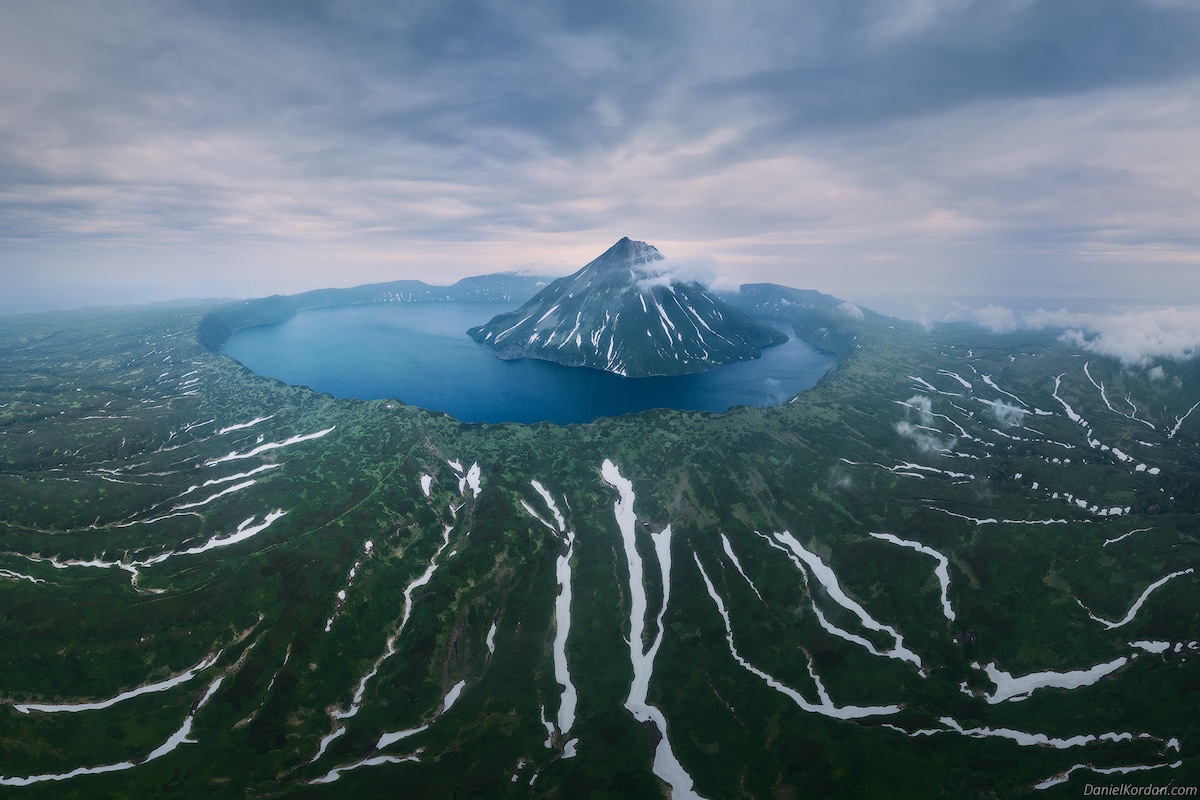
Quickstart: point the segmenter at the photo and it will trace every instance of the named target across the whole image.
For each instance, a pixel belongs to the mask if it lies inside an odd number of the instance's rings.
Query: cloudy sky
[[[6,0],[0,6],[0,313],[90,303],[143,302],[179,297],[250,296],[412,277],[445,284],[467,275],[516,269],[560,276],[578,268],[624,235],[653,243],[667,255],[715,258],[724,277],[818,289],[892,313],[942,313],[949,301],[1020,308],[1196,302],[1200,286],[1200,4],[1165,0],[637,0],[409,0],[405,3],[327,0]]]

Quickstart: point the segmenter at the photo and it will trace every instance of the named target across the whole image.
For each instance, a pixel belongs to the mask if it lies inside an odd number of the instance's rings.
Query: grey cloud
[[[1194,44],[1200,34],[1200,15],[1193,9],[1126,0],[1105,3],[1071,0],[1067,2],[966,2],[937,4],[935,11],[919,12],[935,4],[916,2],[796,4],[793,17],[779,20],[777,25],[810,45],[785,62],[711,86],[717,96],[757,95],[765,102],[787,111],[780,123],[795,131],[822,130],[940,112],[959,106],[1000,99],[1052,97],[1108,87],[1179,79],[1200,73],[1200,53]],[[922,18],[919,24],[887,24],[906,16]],[[819,30],[819,37],[805,36],[805,30]]]
[[[579,3],[572,0],[373,3],[300,0],[159,3],[142,0],[83,0],[66,13],[52,3],[0,5],[0,242],[144,249],[131,281],[163,267],[159,248],[243,247],[245,264],[260,258],[259,247],[326,250],[373,279],[387,262],[409,270],[408,254],[453,244],[462,270],[477,272],[534,262],[578,268],[592,249],[628,233],[680,252],[709,251],[734,273],[839,293],[940,290],[992,294],[1079,294],[1125,277],[1130,263],[1144,264],[1142,275],[1166,275],[1197,249],[1197,131],[1200,127],[1200,12],[1190,6],[1134,2],[930,0],[732,4],[717,2]]]

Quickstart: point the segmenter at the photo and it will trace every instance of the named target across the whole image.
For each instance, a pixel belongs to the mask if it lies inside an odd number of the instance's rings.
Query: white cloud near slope
[[[957,444],[957,439],[952,437],[944,437],[934,425],[934,415],[932,411],[932,403],[929,397],[918,394],[909,398],[903,405],[907,406],[906,416],[909,418],[895,423],[895,430],[902,437],[913,441],[922,453],[947,453],[954,449]],[[909,421],[915,417],[916,423]]]
[[[714,282],[728,282],[720,276],[720,264],[715,258],[705,255],[681,255],[683,256],[666,257],[661,260],[648,263],[640,267],[638,271],[645,272],[648,276],[638,281],[638,288],[645,291],[657,286],[668,286],[675,283],[698,283],[709,288]]]
[[[1200,305],[1104,314],[1077,313],[1039,309],[1032,312],[1015,312],[1007,308],[993,305],[974,310],[968,315],[972,321],[996,333],[1009,333],[1019,329],[1063,328],[1062,340],[1087,351],[1117,359],[1127,366],[1146,366],[1158,359],[1185,361],[1200,355]]]

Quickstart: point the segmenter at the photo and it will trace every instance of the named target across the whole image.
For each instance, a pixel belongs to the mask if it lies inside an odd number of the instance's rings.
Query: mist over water
[[[779,404],[815,384],[833,363],[833,357],[792,336],[787,343],[765,350],[761,359],[718,367],[696,375],[631,379],[591,369],[572,368],[538,360],[501,361],[493,350],[470,339],[464,331],[512,308],[510,303],[463,303],[408,303],[349,306],[304,311],[284,323],[240,330],[229,340],[222,351],[258,374],[343,398],[400,400],[408,404],[448,413],[465,422],[501,422],[570,424],[657,408],[723,412],[736,405],[760,407]]]

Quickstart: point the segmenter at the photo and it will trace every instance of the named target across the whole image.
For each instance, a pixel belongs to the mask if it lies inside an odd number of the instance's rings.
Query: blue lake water
[[[465,422],[576,423],[657,408],[723,412],[736,405],[761,407],[780,404],[815,384],[833,363],[833,357],[792,336],[787,343],[766,349],[761,358],[685,376],[630,379],[593,369],[572,368],[538,360],[501,361],[490,348],[473,341],[464,331],[512,308],[512,303],[449,303],[405,303],[346,306],[303,311],[284,323],[244,329],[233,334],[222,351],[258,374],[344,398],[400,400],[407,404],[445,412]]]

